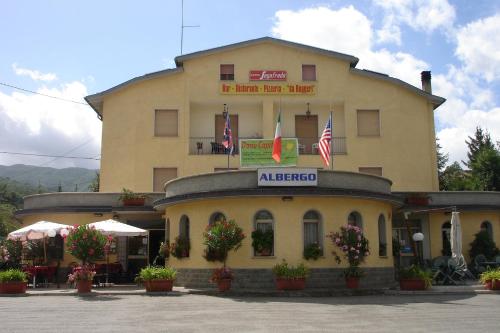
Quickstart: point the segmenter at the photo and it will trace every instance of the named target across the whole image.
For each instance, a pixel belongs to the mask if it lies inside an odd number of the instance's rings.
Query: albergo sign
[[[249,80],[252,81],[286,81],[287,77],[287,71],[281,70],[251,70],[249,74]]]
[[[258,186],[317,186],[318,179],[317,169],[295,168],[269,168],[267,169],[258,169]]]

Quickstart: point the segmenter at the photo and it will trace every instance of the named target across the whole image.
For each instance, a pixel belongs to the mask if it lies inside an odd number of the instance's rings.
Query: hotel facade
[[[360,226],[369,241],[371,252],[362,266],[367,273],[360,285],[368,287],[390,286],[394,281],[394,267],[412,260],[411,234],[422,231],[424,238],[417,250],[425,260],[440,256],[449,234],[451,210],[460,211],[465,256],[475,233],[484,227],[500,243],[500,192],[439,192],[435,137],[434,112],[446,99],[432,94],[430,72],[423,72],[421,89],[384,74],[355,68],[359,59],[352,56],[286,41],[265,37],[176,57],[176,67],[137,77],[105,91],[85,97],[102,121],[102,141],[100,193],[50,193],[25,197],[24,210],[16,212],[25,225],[44,220],[74,225],[112,218],[150,230],[148,238],[118,238],[116,258],[126,270],[133,272],[153,261],[162,240],[174,241],[178,237],[189,239],[190,249],[184,258],[170,257],[169,264],[179,270],[177,284],[195,287],[207,286],[211,270],[221,264],[205,261],[202,235],[208,225],[221,218],[234,219],[243,229],[247,237],[238,251],[230,253],[227,264],[235,271],[234,288],[265,288],[273,286],[271,267],[285,259],[292,264],[303,262],[312,269],[308,288],[344,286],[340,273],[345,266],[336,264],[332,252],[336,249],[326,235],[349,223]],[[282,138],[289,138],[296,157],[288,168],[278,164],[258,167],[247,161],[248,143],[273,138],[279,112]],[[332,167],[326,167],[319,155],[318,140],[331,113],[333,118],[332,139]],[[274,241],[272,252],[262,256],[252,248],[251,232],[258,229],[273,231]],[[148,194],[145,205],[137,207],[125,206],[117,199],[123,188]],[[311,174],[312,183],[290,182],[262,183],[262,174],[283,177],[293,174]],[[222,144],[226,111],[229,115],[235,148],[230,157]],[[304,248],[314,243],[321,247],[322,255],[316,260],[304,260]],[[396,241],[402,245],[399,255],[393,256],[393,245]],[[68,254],[64,254],[63,266],[74,260]]]

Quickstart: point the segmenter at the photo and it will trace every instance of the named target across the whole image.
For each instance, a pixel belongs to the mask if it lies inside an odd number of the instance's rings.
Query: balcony
[[[191,137],[189,141],[189,155],[203,155],[218,154],[223,155],[228,153],[227,149],[221,143],[216,141],[215,137]],[[318,146],[319,138],[313,137],[315,138],[298,138],[299,146],[299,155],[318,155],[319,151]],[[346,145],[346,137],[333,137],[333,155],[347,154]],[[239,154],[239,138],[233,138],[234,142],[234,153]],[[243,137],[240,139],[249,139]],[[258,139],[254,137],[250,139]]]

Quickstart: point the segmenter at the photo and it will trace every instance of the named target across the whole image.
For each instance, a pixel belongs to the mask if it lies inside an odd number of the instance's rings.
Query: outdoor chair
[[[476,273],[478,275],[486,271],[487,269],[486,265],[483,263],[487,262],[487,257],[482,254],[480,254],[476,256],[474,260],[474,270]]]
[[[449,261],[448,259],[448,274],[447,279],[450,284],[464,284],[466,279],[466,266],[464,261],[463,260],[463,256],[462,258],[457,260],[453,258],[452,257]]]
[[[432,263],[431,270],[433,274],[433,283],[435,284],[444,283],[446,280],[448,276],[448,268],[447,264],[449,257],[444,256],[440,256],[433,259]]]

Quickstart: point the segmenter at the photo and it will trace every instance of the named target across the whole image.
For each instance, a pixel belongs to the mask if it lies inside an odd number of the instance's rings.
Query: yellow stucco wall
[[[474,240],[474,235],[480,231],[480,226],[482,222],[487,221],[491,223],[493,230],[493,238],[498,247],[500,243],[500,216],[498,212],[476,212],[460,212],[460,220],[462,228],[463,237],[462,239],[463,253],[468,263],[471,259],[469,256],[470,243]],[[441,251],[443,246],[442,242],[441,229],[443,224],[451,221],[451,214],[446,215],[442,213],[430,213],[430,234],[431,254],[433,258],[442,255]]]
[[[307,211],[316,210],[322,218],[324,236],[333,231],[338,231],[341,226],[346,224],[348,215],[353,211],[359,212],[362,217],[364,233],[370,243],[370,254],[363,265],[369,267],[393,267],[393,258],[388,250],[388,257],[378,257],[378,219],[380,214],[384,214],[386,221],[386,236],[388,249],[391,249],[391,223],[390,219],[392,208],[388,203],[369,200],[342,198],[306,197],[294,197],[292,202],[283,202],[280,197],[269,197],[265,198],[251,197],[243,198],[213,199],[195,201],[190,203],[182,203],[167,207],[166,216],[170,222],[170,239],[173,240],[179,233],[179,220],[185,213],[190,219],[190,229],[191,249],[189,258],[178,259],[171,256],[169,264],[176,268],[206,268],[217,267],[222,264],[207,262],[203,257],[204,248],[202,236],[211,215],[215,212],[220,211],[229,219],[234,219],[243,230],[246,236],[240,249],[229,254],[227,264],[233,268],[270,268],[285,259],[293,265],[304,261],[307,266],[316,268],[335,267],[345,267],[335,263],[332,251],[338,251],[329,238],[324,238],[324,256],[316,261],[303,259],[303,234],[302,218]],[[263,209],[268,210],[274,216],[275,248],[274,257],[253,257],[251,233],[254,229],[254,217],[257,212]]]
[[[392,179],[394,191],[438,191],[435,150],[433,110],[427,99],[394,83],[350,72],[348,62],[316,53],[266,42],[259,44],[198,57],[184,61],[184,71],[138,82],[104,96],[101,173],[101,192],[119,191],[124,187],[137,191],[152,191],[153,181],[153,167],[177,167],[179,177],[208,172],[226,165],[226,155],[189,155],[189,137],[210,137],[214,135],[214,115],[222,113],[224,103],[228,103],[230,113],[239,115],[239,136],[261,136],[271,139],[274,135],[276,116],[281,104],[283,136],[295,136],[295,114],[305,114],[306,103],[310,103],[311,114],[318,115],[318,136],[322,131],[331,107],[334,111],[334,136],[345,136],[347,141],[347,155],[335,155],[334,164],[335,170],[358,171],[359,167],[383,167],[383,176]],[[235,63],[235,82],[243,83],[248,82],[248,72],[252,69],[278,69],[288,71],[288,83],[301,83],[301,64],[315,64],[317,73],[316,94],[296,96],[282,95],[266,96],[220,95],[219,90],[219,64]],[[179,109],[179,137],[154,137],[154,109]],[[356,109],[380,109],[381,137],[357,137]],[[301,167],[323,167],[320,157],[316,155],[301,155],[298,162]],[[231,167],[239,167],[239,158],[230,158]]]
[[[62,224],[66,224],[70,226],[77,225],[87,224],[104,220],[113,218],[110,214],[105,214],[102,216],[95,216],[94,214],[76,213],[65,213],[63,214],[41,214],[29,215],[22,218],[23,223],[23,227],[43,220]],[[78,263],[81,262],[70,254],[66,252],[66,245],[64,249],[63,259],[61,262],[61,267],[65,267],[74,262]],[[117,261],[117,254],[109,254],[109,262],[113,263]],[[105,259],[101,261],[97,261],[97,263],[105,263]],[[54,264],[55,266],[56,262],[52,262],[48,264]]]

